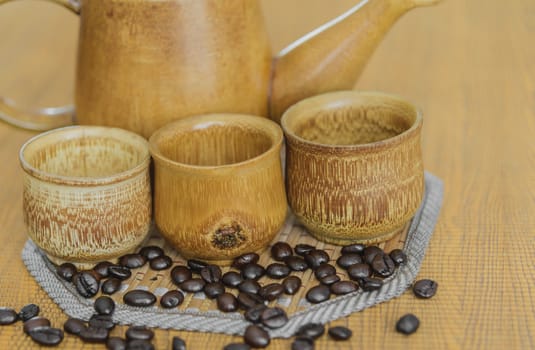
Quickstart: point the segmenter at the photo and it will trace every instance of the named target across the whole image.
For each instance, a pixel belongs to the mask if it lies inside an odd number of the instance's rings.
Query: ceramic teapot
[[[403,14],[414,7],[433,4],[440,0],[363,0],[343,14],[301,38],[273,57],[258,0],[48,0],[62,5],[80,16],[80,22],[75,89],[75,107],[51,108],[33,112],[23,112],[6,99],[0,97],[0,119],[25,128],[44,130],[72,123],[74,115],[77,123],[113,126],[124,128],[148,137],[157,129],[173,120],[192,115],[217,112],[227,112],[251,114],[269,117],[276,121],[290,105],[306,97],[328,91],[351,88],[377,44],[395,21]],[[12,0],[0,0],[1,5]]]

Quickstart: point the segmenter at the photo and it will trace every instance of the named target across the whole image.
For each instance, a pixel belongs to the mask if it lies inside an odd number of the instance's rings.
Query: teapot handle
[[[25,110],[18,107],[15,102],[7,98],[0,96],[0,119],[12,125],[26,129],[35,130],[47,130],[59,127],[73,124],[74,112],[74,106],[71,105],[58,107],[51,107],[34,110]],[[67,8],[78,15],[80,11],[80,4],[78,0],[48,0]],[[9,2],[14,0],[0,0],[0,5]]]

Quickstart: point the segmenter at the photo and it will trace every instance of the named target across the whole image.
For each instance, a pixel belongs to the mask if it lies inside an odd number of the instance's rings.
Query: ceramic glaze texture
[[[296,216],[317,238],[332,243],[343,244],[355,241],[370,243],[387,240],[410,219],[420,204],[423,193],[423,168],[420,144],[422,117],[413,106],[399,98],[387,94],[348,91],[326,94],[307,99],[291,107],[283,116],[282,123],[287,139],[286,180],[289,203]]]
[[[150,149],[155,162],[155,223],[164,236],[183,256],[226,263],[242,253],[259,250],[266,246],[278,232],[284,222],[287,211],[287,205],[280,156],[283,133],[276,124],[264,118],[245,115],[216,114],[188,118],[169,124],[156,132],[150,139]]]
[[[39,135],[27,142],[22,148],[20,154],[21,164],[24,171],[23,204],[24,219],[31,239],[56,263],[70,261],[81,267],[90,267],[99,261],[113,259],[137,247],[144,239],[148,231],[151,218],[151,195],[148,168],[150,161],[147,142],[141,137],[125,130],[100,127],[70,127]]]

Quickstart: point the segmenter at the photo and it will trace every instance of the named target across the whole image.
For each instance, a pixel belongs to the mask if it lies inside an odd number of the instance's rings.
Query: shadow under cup
[[[421,203],[424,185],[424,176],[420,142],[422,119],[421,113],[411,104],[396,96],[373,92],[342,91],[320,95],[301,101],[286,111],[281,120],[281,124],[286,136],[286,185],[289,204],[295,215],[316,238],[330,243],[343,244],[358,242],[369,244],[387,240],[397,233],[412,217]]]
[[[279,126],[266,118],[235,114],[213,114],[182,119],[167,125],[155,132],[149,140],[151,153],[155,162],[154,181],[154,210],[156,225],[167,240],[185,257],[202,259],[225,264],[235,257],[247,252],[260,250],[266,246],[279,231],[286,217],[287,207],[280,156],[283,134]]]

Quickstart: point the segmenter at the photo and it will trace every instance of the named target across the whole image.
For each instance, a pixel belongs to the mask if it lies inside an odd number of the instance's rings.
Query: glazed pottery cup
[[[424,187],[424,177],[420,141],[422,115],[413,105],[396,96],[375,92],[342,91],[315,96],[299,102],[286,111],[281,121],[286,137],[286,185],[290,207],[296,216],[314,237],[320,240],[337,244],[346,244],[351,242],[374,243],[389,239],[409,222],[421,203]]]
[[[122,129],[90,126],[75,126],[58,129],[38,135],[24,144],[20,151],[20,161],[23,171],[23,213],[29,236],[47,255],[55,263],[72,262],[80,268],[89,268],[99,261],[111,260],[136,248],[145,238],[149,230],[152,208],[149,172],[150,158],[148,143],[143,137]]]
[[[195,258],[225,264],[235,257],[246,252],[257,251],[267,246],[283,225],[287,212],[287,205],[280,156],[283,134],[279,126],[266,118],[236,114],[210,114],[181,119],[165,126],[154,133],[149,140],[151,154],[154,160],[154,212],[156,225],[166,239],[186,258]]]

